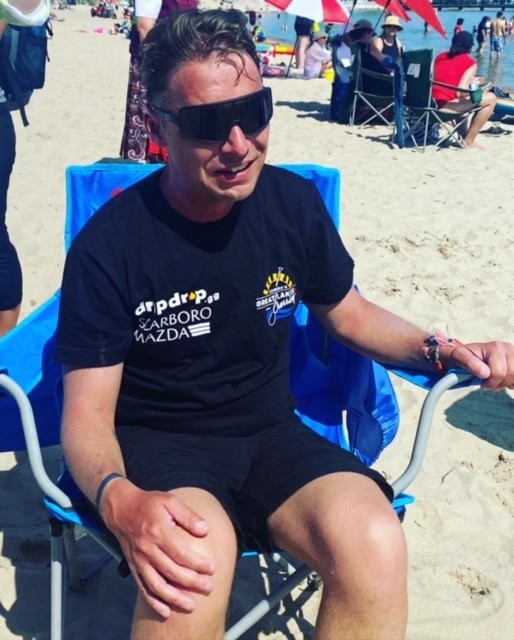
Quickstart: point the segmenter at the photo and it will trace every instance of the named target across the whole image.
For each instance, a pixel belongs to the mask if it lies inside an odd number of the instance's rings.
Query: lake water
[[[405,29],[401,32],[400,37],[406,49],[412,49],[429,47],[434,49],[435,54],[448,49],[455,24],[458,17],[464,18],[464,28],[472,33],[473,26],[477,26],[483,16],[487,15],[491,18],[495,17],[497,9],[487,9],[483,12],[476,10],[466,10],[462,11],[448,10],[440,12],[441,21],[450,35],[448,39],[444,39],[441,35],[432,30],[425,35],[423,21],[411,11],[411,20],[404,24]],[[506,90],[514,92],[514,37],[509,35],[502,56],[498,61],[490,60],[488,44],[482,56],[472,55],[478,60],[478,74],[486,78],[494,84]],[[295,16],[285,13],[269,12],[262,15],[262,26],[267,37],[294,44],[295,39],[294,24]],[[359,10],[354,12],[352,22],[362,18],[368,19],[375,25],[378,20],[377,32],[381,32],[380,25],[383,21],[381,10],[375,11]],[[335,25],[335,33],[343,29],[343,25]],[[506,15],[510,18],[510,11]],[[514,15],[514,6],[511,11]]]

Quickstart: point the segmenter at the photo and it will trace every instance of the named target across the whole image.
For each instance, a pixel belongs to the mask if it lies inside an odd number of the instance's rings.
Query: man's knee
[[[494,108],[495,107],[497,103],[497,98],[496,96],[493,92],[489,91],[484,93],[482,98],[481,105],[483,107],[490,107]]]
[[[192,596],[195,602],[195,608],[192,613],[173,609],[171,615],[166,619],[160,617],[150,606],[145,599],[143,593],[139,592],[133,620],[132,640],[165,640],[169,638],[189,639],[203,637],[215,640],[223,638],[226,617],[238,553],[236,533],[229,517],[218,501],[202,489],[178,489],[174,492],[209,523],[210,527],[209,533],[203,537],[195,537],[182,529],[181,534],[189,549],[213,560],[216,568],[212,577],[214,588],[209,594],[193,592]]]
[[[326,587],[338,591],[364,593],[368,590],[378,589],[380,585],[393,591],[405,584],[407,569],[407,548],[402,526],[393,508],[385,498],[368,501],[364,500],[348,509],[335,509],[330,516],[321,519],[318,526],[316,566],[313,567],[321,577]]]
[[[209,533],[204,537],[195,537],[183,532],[188,542],[188,546],[196,552],[214,557],[217,566],[227,566],[227,572],[234,568],[238,553],[236,532],[228,514],[216,498],[202,489],[192,488],[182,488],[172,492],[180,498],[207,521],[210,527]]]
[[[406,541],[402,526],[394,509],[391,507],[378,513],[370,512],[366,514],[359,531],[360,538],[359,543],[362,547],[366,558],[375,563],[377,567],[382,566],[385,571],[392,570],[406,565]]]

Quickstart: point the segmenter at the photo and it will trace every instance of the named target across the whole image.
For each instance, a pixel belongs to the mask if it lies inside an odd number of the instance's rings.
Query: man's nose
[[[248,151],[249,141],[241,127],[238,125],[234,125],[231,129],[228,138],[222,145],[222,151],[228,153],[235,153],[244,155]]]

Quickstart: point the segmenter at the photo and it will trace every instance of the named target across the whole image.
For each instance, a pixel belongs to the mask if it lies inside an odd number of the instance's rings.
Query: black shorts
[[[294,414],[283,423],[253,435],[241,437],[225,436],[194,436],[172,433],[140,427],[118,427],[117,433],[124,459],[128,478],[142,489],[167,491],[184,487],[192,487],[204,489],[216,497],[223,506],[234,524],[242,550],[271,551],[273,547],[267,525],[267,518],[295,492],[314,479],[335,472],[354,472],[373,478],[390,501],[393,496],[391,487],[379,473],[368,468],[352,454],[329,442],[302,424]]]

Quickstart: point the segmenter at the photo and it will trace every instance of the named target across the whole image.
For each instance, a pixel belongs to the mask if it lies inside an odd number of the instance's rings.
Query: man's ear
[[[145,127],[150,138],[153,142],[162,147],[166,147],[167,143],[164,137],[162,132],[163,126],[162,121],[154,116],[150,111],[145,110],[144,117]]]

